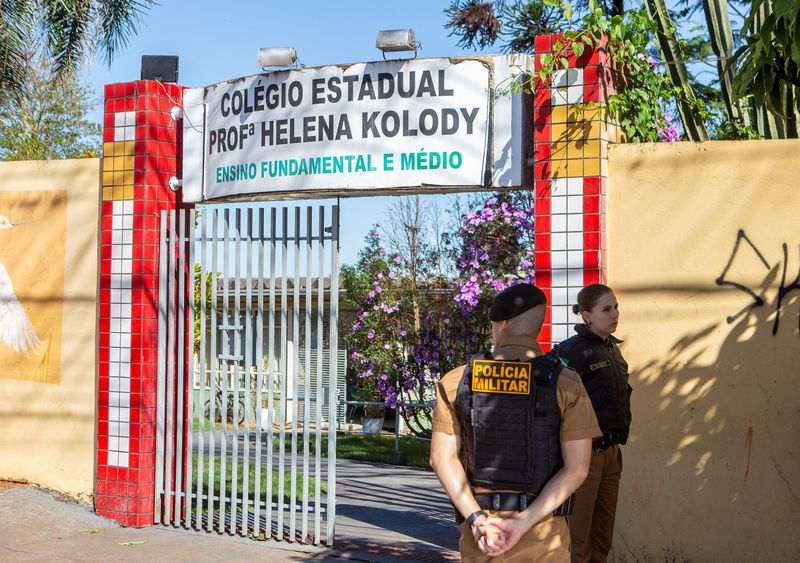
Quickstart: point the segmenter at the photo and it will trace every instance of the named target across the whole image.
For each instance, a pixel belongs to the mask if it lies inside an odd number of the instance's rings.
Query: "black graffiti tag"
[[[739,282],[727,279],[728,273],[738,255],[742,241],[746,242],[769,272],[771,268],[769,264],[762,253],[748,237],[743,229],[739,229],[733,249],[726,265],[719,277],[715,281],[718,286],[731,286],[749,295],[753,300],[735,314],[726,317],[727,323],[732,324],[737,319],[752,309],[766,305],[765,299],[752,289]],[[789,293],[795,290],[800,290],[800,270],[795,278],[790,284],[786,286],[786,277],[788,265],[788,244],[782,243],[783,255],[783,265],[781,282],[778,292],[775,305],[776,314],[772,330],[773,335],[777,334],[779,325],[783,300]]]

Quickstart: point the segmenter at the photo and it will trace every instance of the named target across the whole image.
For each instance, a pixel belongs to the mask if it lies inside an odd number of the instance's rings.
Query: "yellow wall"
[[[0,163],[0,213],[14,225],[0,230],[0,263],[13,281],[14,294],[37,336],[28,342],[26,353],[8,345],[0,337],[0,478],[19,479],[47,486],[88,501],[93,489],[95,450],[96,362],[97,246],[100,164],[98,159],[64,161]]]
[[[632,436],[624,451],[624,465],[613,552],[615,561],[795,561],[800,553],[800,335],[800,288],[787,294],[779,312],[775,305],[784,269],[783,245],[787,244],[786,286],[800,274],[800,141],[770,141],[619,145],[610,150],[608,217],[608,283],[616,289],[622,311],[618,336],[624,339],[623,352],[631,367],[633,414]],[[747,292],[716,282],[731,262],[723,281],[736,282],[765,302],[728,323],[727,319],[755,300]],[[740,229],[759,252],[743,238],[736,253],[732,252]]]

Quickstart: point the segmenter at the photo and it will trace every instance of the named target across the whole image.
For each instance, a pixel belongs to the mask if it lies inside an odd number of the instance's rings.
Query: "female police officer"
[[[531,284],[518,284],[499,293],[491,308],[493,350],[446,374],[437,385],[437,400],[434,412],[431,451],[431,464],[463,523],[459,548],[464,562],[496,560],[569,562],[569,532],[564,516],[569,510],[567,501],[586,475],[591,453],[591,439],[600,435],[590,402],[577,374],[566,368],[552,355],[544,356],[536,340],[544,319],[546,300],[542,292]],[[458,457],[463,452],[464,464]]]
[[[573,306],[573,313],[581,315],[584,324],[575,325],[576,335],[559,344],[559,354],[563,361],[580,375],[589,395],[602,431],[602,437],[594,440],[592,457],[588,477],[576,492],[575,505],[569,520],[573,562],[604,562],[611,548],[622,461],[620,445],[626,443],[631,419],[630,406],[630,387],[628,383],[628,367],[618,347],[620,340],[611,335],[616,330],[619,317],[618,304],[612,289],[602,284],[592,284],[585,287],[578,293],[577,304]]]

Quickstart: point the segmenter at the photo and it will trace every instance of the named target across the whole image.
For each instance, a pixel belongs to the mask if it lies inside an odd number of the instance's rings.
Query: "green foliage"
[[[210,319],[213,311],[212,292],[212,285],[216,277],[210,272],[206,273],[204,282],[201,266],[195,262],[193,280],[194,285],[193,302],[193,308],[194,312],[193,317],[194,330],[193,337],[193,345],[194,353],[198,354],[200,350],[201,330],[201,308],[203,304],[201,300],[204,298],[205,304],[205,326],[207,331],[210,327]],[[206,288],[203,292],[203,284]]]
[[[53,70],[58,79],[73,76],[75,72],[98,48],[108,64],[135,33],[142,16],[155,4],[154,0],[83,0],[79,1],[49,0],[3,0],[0,5],[0,92],[16,91],[25,86],[25,65],[32,44],[43,53],[45,59],[53,62]]]
[[[800,0],[753,0],[750,12],[744,24],[745,43],[735,54],[732,63],[737,70],[733,83],[733,91],[738,98],[751,93],[756,107],[766,104],[777,115],[786,115],[785,94],[787,88],[800,87]]]
[[[92,93],[87,84],[71,78],[54,79],[50,66],[38,59],[29,56],[25,65],[22,83],[18,89],[8,92],[0,98],[0,160],[41,160],[75,158],[96,158],[101,152],[101,126],[88,120],[86,116],[92,108]]]
[[[676,101],[690,107],[701,116],[707,115],[701,104],[696,100],[687,85],[676,87],[667,75],[661,72],[659,63],[647,54],[649,44],[659,28],[644,10],[631,11],[608,18],[593,0],[589,4],[590,11],[578,24],[578,30],[568,29],[554,45],[552,54],[541,55],[542,67],[535,77],[544,82],[549,82],[555,70],[568,68],[569,56],[581,57],[587,49],[606,48],[619,72],[615,74],[617,91],[608,97],[606,108],[610,117],[619,124],[626,141],[635,142],[666,140],[676,140],[677,132],[669,123],[669,114],[663,109]],[[568,3],[563,2],[566,15],[572,14]],[[549,4],[556,4],[559,0],[544,0]]]

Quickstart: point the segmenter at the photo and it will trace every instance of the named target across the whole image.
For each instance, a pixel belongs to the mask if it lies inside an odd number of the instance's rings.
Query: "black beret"
[[[499,293],[495,298],[489,312],[489,319],[496,322],[511,319],[538,305],[546,304],[547,300],[545,294],[539,289],[533,285],[528,283],[522,283],[508,287]]]

